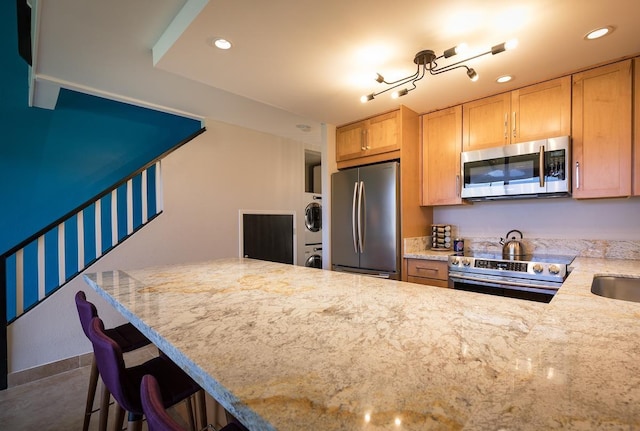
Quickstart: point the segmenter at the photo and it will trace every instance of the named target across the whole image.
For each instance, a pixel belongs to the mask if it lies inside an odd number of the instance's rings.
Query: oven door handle
[[[482,283],[489,283],[508,286],[527,287],[541,289],[549,289],[558,290],[550,286],[547,286],[536,284],[521,282],[520,281],[516,282],[496,279],[491,279],[479,277],[475,277],[463,275],[453,275],[449,274],[449,278],[453,281],[474,281]]]

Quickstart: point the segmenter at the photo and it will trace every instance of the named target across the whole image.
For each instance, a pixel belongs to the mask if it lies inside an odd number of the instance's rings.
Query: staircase
[[[8,363],[7,358],[7,326],[36,306],[77,276],[107,253],[112,250],[163,212],[161,160],[170,153],[203,132],[204,128],[131,175],[38,232],[0,256],[0,390],[7,388]]]

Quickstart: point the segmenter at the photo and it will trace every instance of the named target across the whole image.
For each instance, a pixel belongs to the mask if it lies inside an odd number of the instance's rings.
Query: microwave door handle
[[[461,196],[460,179],[460,174],[459,174],[457,175],[456,176],[456,196],[459,197]]]
[[[544,187],[545,185],[545,150],[544,146],[541,146],[539,152],[539,183],[540,187]]]
[[[357,201],[358,183],[354,181],[354,188],[352,202],[352,236],[354,249],[354,253],[358,254],[357,237],[357,233],[358,227],[356,221],[356,205]]]

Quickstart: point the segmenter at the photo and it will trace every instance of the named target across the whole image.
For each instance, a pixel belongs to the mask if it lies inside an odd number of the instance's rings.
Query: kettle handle
[[[520,239],[523,239],[523,234],[518,230],[513,230],[509,231],[506,235],[506,240],[509,240],[509,235],[514,232],[518,232],[516,233],[520,234]]]

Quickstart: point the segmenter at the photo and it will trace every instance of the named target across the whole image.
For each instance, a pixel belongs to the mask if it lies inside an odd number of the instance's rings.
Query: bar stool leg
[[[199,413],[200,429],[204,429],[208,426],[207,419],[206,402],[204,390],[201,390],[196,393],[196,407],[199,403]]]
[[[122,431],[123,427],[125,411],[116,401],[115,406],[115,416],[116,416],[115,420],[113,424],[113,431]]]
[[[143,416],[139,414],[135,414],[130,412],[128,414],[128,424],[127,431],[140,431],[142,430],[142,426]]]
[[[194,412],[193,405],[191,401],[191,397],[189,397],[185,399],[187,414],[187,419],[189,424],[189,428],[193,431],[196,431],[196,429],[194,417]]]
[[[97,388],[98,376],[99,375],[95,359],[95,357],[93,357],[91,365],[89,384],[85,409],[85,413],[83,425],[83,431],[88,431],[89,426],[92,413],[93,413],[93,405]]]
[[[101,403],[99,417],[99,431],[107,431],[107,426],[109,407],[110,399],[111,395],[110,392],[103,382],[102,387]]]

